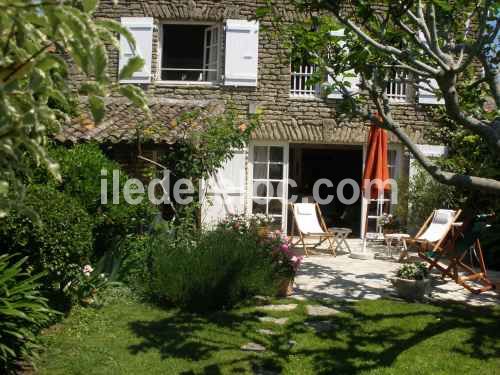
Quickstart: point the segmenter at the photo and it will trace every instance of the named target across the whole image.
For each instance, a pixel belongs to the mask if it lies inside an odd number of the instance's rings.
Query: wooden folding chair
[[[414,237],[406,240],[407,245],[413,245],[417,246],[419,257],[430,263],[430,269],[435,267],[443,271],[435,261],[436,255],[444,252],[446,246],[450,244],[456,236],[455,224],[462,210],[456,210],[438,209],[433,211]],[[408,255],[408,251],[401,253],[400,262]]]
[[[456,222],[461,213],[461,210],[456,211],[446,210],[436,210],[429,218],[414,239],[410,239],[411,242],[419,246],[418,256],[429,263],[429,270],[435,268],[440,271],[443,279],[448,276],[458,284],[470,291],[474,293],[480,293],[489,290],[494,289],[495,285],[488,279],[481,246],[478,237],[471,237],[467,232],[466,225]],[[467,255],[473,256],[477,261],[479,267],[479,271],[474,270],[472,263],[467,265],[464,261]],[[479,283],[482,287],[475,287],[471,282]],[[436,222],[442,226],[440,228],[436,227]],[[432,239],[439,238],[435,241],[429,241],[430,237]],[[431,228],[434,224],[435,228]]]
[[[455,281],[455,282],[471,292],[476,294],[495,289],[495,284],[488,278],[486,266],[484,261],[483,250],[479,238],[480,232],[487,226],[480,214],[477,218],[462,225],[458,239],[454,242],[454,246],[445,255],[450,262],[444,273]],[[468,263],[465,263],[467,257]]]
[[[336,250],[345,240],[346,234],[346,230],[340,231],[329,231],[326,225],[320,209],[318,203],[291,203],[289,206],[292,211],[293,218],[291,235],[295,236],[297,230],[298,240],[291,244],[294,246],[301,243],[304,250],[305,255],[309,255],[306,243],[306,239],[312,239],[317,241],[312,248],[316,248],[326,241],[328,241],[328,248],[335,257],[336,255]]]

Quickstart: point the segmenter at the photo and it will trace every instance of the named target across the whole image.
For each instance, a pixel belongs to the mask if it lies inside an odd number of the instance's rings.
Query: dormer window
[[[220,25],[188,24],[163,24],[161,31],[161,58],[160,81],[197,82],[215,82],[219,81],[221,76],[220,67],[220,51],[221,29]]]

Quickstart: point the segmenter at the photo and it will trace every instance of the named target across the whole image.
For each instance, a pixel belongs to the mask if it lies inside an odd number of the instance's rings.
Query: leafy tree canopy
[[[301,11],[300,19],[292,23],[285,20],[282,6],[271,0],[257,11],[257,16],[274,23],[278,30],[277,37],[288,43],[292,53],[292,60],[303,59],[318,68],[313,81],[324,83],[326,75],[330,78],[323,88],[325,93],[337,90],[343,94],[343,113],[372,121],[395,134],[423,167],[439,182],[463,188],[500,193],[500,182],[497,175],[476,170],[468,172],[451,170],[444,165],[439,165],[424,156],[392,114],[392,106],[385,89],[398,72],[402,72],[403,81],[436,94],[445,101],[438,115],[446,117],[443,127],[448,132],[458,131],[476,137],[487,157],[498,159],[500,155],[500,82],[499,47],[500,12],[498,3],[490,0],[475,1],[459,0],[451,2],[438,0],[424,2],[411,0],[398,1],[334,0],[288,0]],[[353,85],[352,77],[360,77],[359,88]]]
[[[55,178],[60,179],[59,166],[48,157],[45,147],[47,133],[57,131],[75,109],[84,95],[96,123],[103,119],[105,109],[104,98],[114,91],[119,91],[147,112],[147,106],[143,93],[137,86],[119,85],[111,80],[108,71],[108,49],[119,48],[118,34],[123,35],[131,45],[135,45],[132,35],[117,22],[109,19],[99,20],[91,18],[98,5],[98,0],[0,0],[0,217],[5,216],[10,208],[20,203],[24,189],[19,175],[23,168],[22,158],[31,156],[38,164],[45,165]],[[121,78],[128,78],[143,65],[142,59],[134,56],[119,74]],[[81,82],[69,81],[70,73],[74,70],[85,78]]]

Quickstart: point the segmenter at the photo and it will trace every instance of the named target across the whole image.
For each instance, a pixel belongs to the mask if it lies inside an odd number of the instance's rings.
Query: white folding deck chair
[[[453,228],[457,220],[461,213],[461,210],[437,209],[428,218],[414,238],[409,239],[405,242],[415,244],[418,246],[418,252],[420,257],[430,262],[432,267],[434,260],[426,254],[429,253],[441,253],[444,251],[445,241],[449,235],[453,236]],[[400,261],[409,254],[401,254]]]
[[[326,226],[319,207],[317,203],[291,203],[290,207],[292,211],[294,219],[292,225],[292,236],[295,235],[295,229],[297,227],[299,239],[291,245],[302,243],[305,255],[309,255],[306,244],[306,239],[313,239],[317,241],[312,248],[316,248],[324,242],[328,240],[329,246],[328,248],[335,257],[336,253],[336,248],[342,245],[342,243],[350,232],[350,230],[333,231],[329,231]]]

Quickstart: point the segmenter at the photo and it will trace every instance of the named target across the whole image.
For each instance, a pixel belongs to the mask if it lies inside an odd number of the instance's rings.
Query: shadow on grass
[[[315,374],[354,374],[364,371],[391,367],[402,353],[413,348],[417,349],[420,356],[426,356],[430,362],[446,361],[446,358],[438,358],[433,348],[437,345],[464,360],[473,359],[482,360],[500,357],[499,309],[473,308],[460,304],[438,304],[430,305],[380,300],[357,304],[343,303],[339,308],[344,312],[331,318],[313,319],[292,317],[290,324],[284,327],[278,336],[261,336],[256,331],[263,325],[258,320],[259,312],[245,313],[221,312],[203,316],[178,312],[170,317],[156,321],[136,321],[130,323],[130,329],[142,341],[128,348],[134,354],[158,349],[163,359],[176,358],[207,362],[200,370],[183,372],[183,374],[219,374],[223,372],[242,373],[251,368],[254,373],[281,373],[292,355],[296,358],[302,358],[310,363]],[[261,354],[241,351],[239,346],[248,342],[254,342],[265,346],[267,350]],[[308,320],[328,320],[332,329],[316,331],[304,324]],[[466,331],[466,335],[453,336],[454,331]],[[412,366],[411,360],[406,356],[407,365]],[[298,344],[291,344],[292,340]]]

